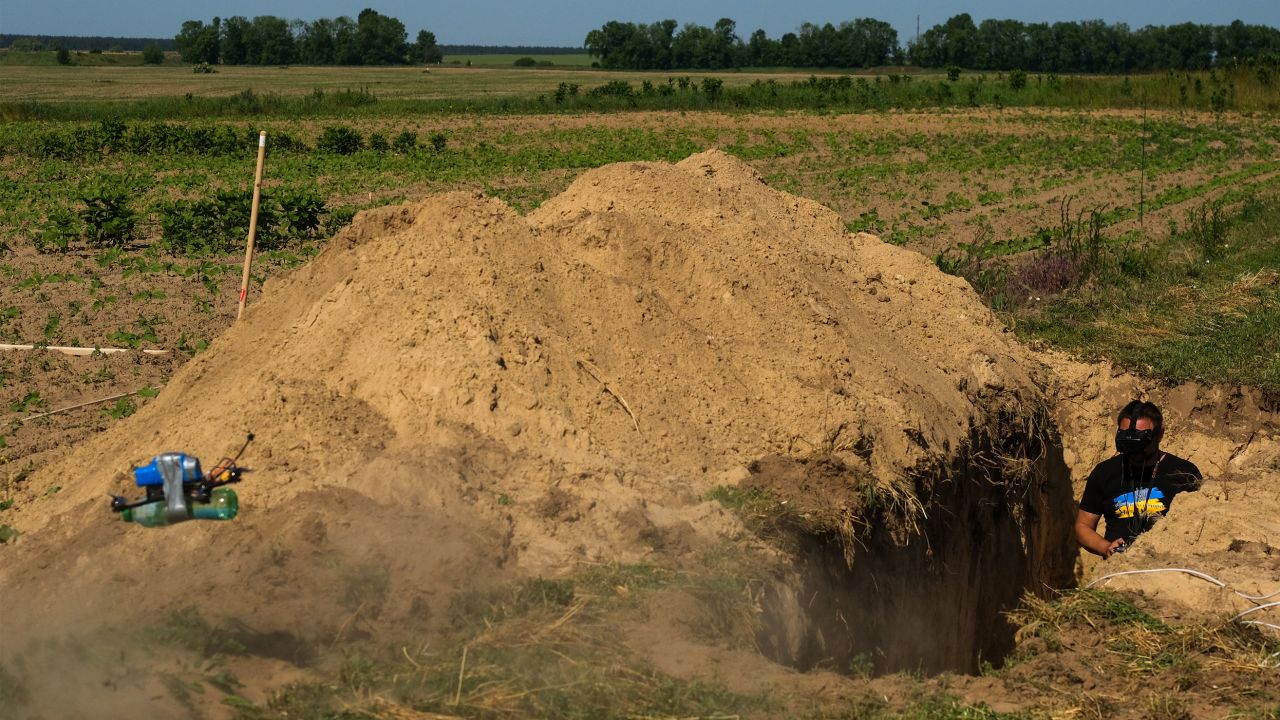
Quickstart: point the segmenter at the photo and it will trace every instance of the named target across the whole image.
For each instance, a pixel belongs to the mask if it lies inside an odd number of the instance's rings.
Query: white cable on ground
[[[1257,602],[1261,602],[1267,600],[1280,594],[1280,590],[1278,590],[1269,594],[1261,596],[1251,596],[1236,592],[1242,597]]]
[[[1212,583],[1220,587],[1226,587],[1225,583],[1205,573],[1190,569],[1182,568],[1161,568],[1157,569],[1147,569],[1124,571],[1109,574],[1091,581],[1086,588],[1119,576],[1156,573],[1169,572],[1182,572],[1207,581]]]
[[[140,352],[147,355],[159,355],[168,354],[170,350],[156,349],[141,349],[101,347],[42,346],[38,345],[16,344],[6,344],[0,343],[0,351],[12,351],[19,350],[23,351],[42,350],[57,352],[68,355],[79,356],[91,356],[95,354],[107,355],[121,353]]]
[[[1226,583],[1205,573],[1187,568],[1156,568],[1116,572],[1094,579],[1085,586],[1085,590],[1119,576],[1173,572],[1186,574],[1205,581],[1224,589],[1230,589]],[[1280,632],[1280,625],[1256,620],[1240,620],[1247,615],[1274,607],[1280,607],[1280,601],[1258,604],[1263,601],[1280,594],[1280,589],[1267,595],[1252,596],[1233,589],[1233,593],[1242,598],[1255,603],[1256,607],[1248,609],[1233,616],[1230,621],[1245,625],[1261,627]],[[1266,660],[1273,661],[1271,667],[1280,668],[1280,651],[1269,654]]]
[[[1224,589],[1230,589],[1227,583],[1205,573],[1187,568],[1157,568],[1117,572],[1103,576],[1092,581],[1086,585],[1086,589],[1116,577],[1131,575],[1172,572],[1183,573],[1204,580]],[[1264,595],[1259,596],[1249,595],[1237,590],[1231,589],[1233,593],[1242,598],[1258,604],[1280,594],[1280,590]],[[1271,606],[1278,604],[1274,602]]]
[[[1241,612],[1231,618],[1232,621],[1237,621],[1243,617],[1256,612],[1274,607],[1280,606],[1280,602],[1270,602]]]

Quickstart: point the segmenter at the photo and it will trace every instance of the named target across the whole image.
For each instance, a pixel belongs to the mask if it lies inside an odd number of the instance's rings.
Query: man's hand
[[[1118,547],[1125,545],[1125,541],[1121,538],[1110,542],[1096,532],[1102,515],[1087,512],[1082,509],[1078,511],[1074,529],[1078,544],[1083,548],[1106,559],[1116,552]]]

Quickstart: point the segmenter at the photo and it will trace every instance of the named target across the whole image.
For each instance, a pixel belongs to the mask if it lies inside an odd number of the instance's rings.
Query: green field
[[[99,52],[71,51],[69,67],[142,67],[144,64],[141,52]],[[23,52],[0,48],[0,66],[12,68],[17,67],[59,67],[55,52],[48,51]],[[177,55],[169,52],[165,59],[165,65],[180,65]],[[190,65],[180,64],[189,71]]]
[[[445,55],[443,65],[458,65],[480,67],[492,66],[497,67],[511,67],[518,58],[529,57],[539,64],[550,63],[550,66],[574,68],[581,67],[590,67],[594,59],[588,53],[577,53],[573,54],[541,54],[533,55],[511,54],[475,54]]]
[[[1280,123],[1280,89],[1246,72],[1107,77],[1033,77],[1016,89],[1006,75],[920,76],[768,71],[756,73],[612,73],[557,62],[553,68],[512,68],[515,56],[470,56],[472,66],[370,68],[222,67],[203,75],[180,63],[148,68],[105,53],[99,65],[6,64],[0,79],[0,342],[171,349],[173,354],[155,361],[114,356],[93,369],[34,353],[0,353],[0,402],[11,420],[0,428],[0,464],[5,478],[27,477],[45,461],[135,411],[185,362],[227,329],[235,314],[258,131],[268,132],[264,195],[250,302],[269,279],[307,262],[359,211],[453,190],[482,191],[526,213],[563,190],[588,169],[615,162],[674,161],[713,147],[751,164],[772,187],[818,201],[837,213],[850,231],[867,232],[930,257],[944,271],[965,277],[1010,328],[1027,340],[1116,363],[1166,382],[1236,383],[1280,392]],[[376,716],[384,692],[424,698],[422,707],[474,717],[618,717],[641,708],[661,716],[1016,718],[951,697],[944,686],[903,673],[901,697],[842,698],[845,708],[782,706],[777,694],[733,694],[718,684],[676,679],[634,662],[616,641],[614,621],[658,587],[716,591],[730,617],[748,597],[745,577],[724,566],[707,576],[609,564],[560,582],[536,580],[458,608],[456,648],[364,647],[284,688],[265,704],[224,701],[240,718]],[[1252,636],[1205,648],[1161,633],[1159,650],[1187,661],[1158,678],[1170,686],[1216,688],[1224,665],[1252,652]],[[1133,617],[1122,599],[1082,592],[1041,608],[1065,637],[1124,636],[1116,617]],[[142,392],[113,404],[24,424],[19,418],[88,398]],[[1117,653],[1095,654],[1107,678],[1133,675]],[[565,615],[575,583],[590,604],[578,615]],[[1083,691],[1062,701],[1081,708],[1095,699]],[[859,678],[871,661],[865,659],[839,671]],[[555,647],[528,640],[547,627]],[[457,659],[471,658],[466,692]]]
[[[1032,79],[1021,93],[1026,106],[1007,107],[1015,92],[999,77],[951,83],[940,76],[916,79],[736,73],[669,76],[584,70],[457,67],[412,68],[224,67],[204,76],[178,64],[159,67],[12,66],[0,78],[0,155],[0,238],[11,251],[37,249],[53,264],[66,251],[103,249],[85,215],[108,190],[126,197],[127,245],[186,265],[188,255],[228,245],[176,235],[185,213],[208,213],[219,193],[243,194],[258,129],[269,132],[267,187],[286,203],[322,204],[313,230],[283,241],[283,252],[302,249],[359,210],[453,188],[483,189],[526,211],[563,189],[583,170],[612,162],[675,159],[716,147],[754,164],[775,187],[820,201],[840,213],[848,225],[939,258],[944,268],[967,275],[998,309],[1019,317],[1033,311],[1007,284],[1031,258],[1055,251],[1067,233],[1062,211],[1097,213],[1100,242],[1112,254],[1165,241],[1188,214],[1212,200],[1230,215],[1243,201],[1267,202],[1280,183],[1280,132],[1268,110],[1208,112],[1190,107],[1145,111],[1130,107],[1135,91],[1198,85],[1203,106],[1217,93],[1237,105],[1274,106],[1280,93],[1241,76]],[[82,339],[119,330],[100,326],[83,311],[55,308],[0,323],[0,336],[15,341]],[[1262,362],[1249,371],[1160,363],[1129,353],[1122,357],[1131,365],[1168,369],[1171,376],[1275,383],[1275,371]],[[1038,309],[1019,326],[1087,353],[1094,349],[1078,318]],[[190,334],[176,316],[156,332],[165,343]],[[965,87],[980,89],[976,101],[1000,95],[1002,102],[952,103]],[[1122,107],[1097,110],[1070,106],[1114,97]],[[1074,279],[1095,288],[1105,275]],[[50,312],[65,318],[46,333]]]
[[[1242,77],[1032,78],[1013,108],[1007,79],[946,80],[744,73],[666,76],[586,70],[461,67],[412,68],[224,67],[204,76],[178,64],[158,67],[14,66],[0,76],[0,274],[0,342],[139,345],[197,350],[219,332],[235,289],[236,244],[241,243],[257,132],[268,132],[266,251],[254,283],[305,260],[357,211],[452,189],[481,190],[526,212],[567,187],[582,171],[613,162],[675,160],[715,147],[751,163],[774,187],[819,201],[838,212],[848,226],[936,258],[941,268],[965,276],[1018,331],[1089,356],[1105,357],[1167,378],[1280,386],[1271,329],[1276,323],[1269,214],[1280,186],[1280,131],[1270,110],[1280,93]],[[1196,87],[1184,108],[1133,108],[1136,87],[1176,104],[1182,86]],[[1163,298],[1136,314],[1122,299],[1131,285]],[[1188,234],[1208,211],[1222,217],[1211,242]],[[18,387],[12,370],[1,369],[9,402],[16,403],[39,389]],[[1113,342],[1138,324],[1151,342]],[[1204,348],[1225,343],[1236,348],[1213,363]],[[1209,110],[1215,92],[1243,110]],[[954,101],[967,87],[978,88],[976,106]],[[1208,242],[1229,248],[1220,253],[1197,250]],[[59,389],[75,389],[75,379],[57,378]]]
[[[485,67],[433,66],[340,68],[309,66],[275,67],[243,66],[218,66],[213,74],[194,74],[190,65],[115,67],[64,67],[51,63],[46,66],[14,66],[0,76],[0,117],[33,102],[48,105],[53,112],[89,119],[123,111],[141,119],[158,117],[149,111],[157,104],[169,105],[193,99],[225,99],[249,91],[263,97],[306,98],[318,91],[367,90],[381,103],[377,106],[339,107],[334,115],[346,117],[374,114],[406,115],[426,110],[436,113],[450,113],[449,105],[480,104],[496,99],[525,100],[526,111],[536,110],[536,97],[553,93],[561,82],[577,84],[584,90],[618,80],[637,84],[647,81],[664,81],[668,76],[640,72],[618,73],[596,70],[517,68],[510,65]],[[737,73],[723,76],[728,87],[744,87],[757,80],[796,81],[808,79],[809,73],[781,74]],[[699,81],[712,73],[680,73]],[[250,113],[258,115],[278,114],[269,110]]]

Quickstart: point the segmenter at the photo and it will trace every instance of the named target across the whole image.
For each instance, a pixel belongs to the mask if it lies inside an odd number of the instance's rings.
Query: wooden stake
[[[237,316],[237,321],[242,316],[247,295],[252,255],[255,239],[265,152],[266,138],[266,131],[260,131],[257,160],[253,190],[250,225],[246,246],[246,250],[243,268]]]
[[[19,422],[24,423],[33,420],[58,414],[85,407],[135,395],[141,391],[134,391],[113,395],[108,397],[76,404],[56,409],[56,410],[20,418]]]

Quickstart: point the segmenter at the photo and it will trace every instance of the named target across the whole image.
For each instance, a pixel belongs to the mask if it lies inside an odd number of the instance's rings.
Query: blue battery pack
[[[134,468],[134,474],[137,487],[162,487],[164,481],[158,465],[161,456],[157,456],[147,465]],[[200,480],[203,476],[198,458],[181,453],[169,453],[165,455],[171,457],[176,456],[182,469],[183,474],[182,483],[190,483]]]

